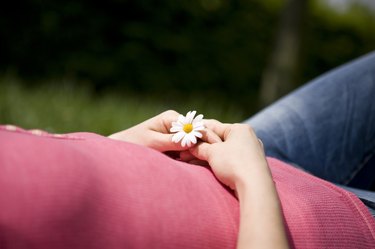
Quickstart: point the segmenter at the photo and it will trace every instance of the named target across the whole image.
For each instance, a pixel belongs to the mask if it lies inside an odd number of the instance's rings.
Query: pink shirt
[[[65,135],[54,135],[39,131],[30,132],[11,126],[1,126],[0,131],[0,248],[168,248],[235,248],[239,222],[239,211],[238,202],[232,194],[217,181],[209,169],[173,160],[163,154],[151,149],[128,143],[112,140],[92,133],[76,133]],[[361,201],[354,195],[341,189],[330,183],[305,173],[270,157],[268,160],[280,199],[291,246],[295,248],[375,248],[375,221]]]

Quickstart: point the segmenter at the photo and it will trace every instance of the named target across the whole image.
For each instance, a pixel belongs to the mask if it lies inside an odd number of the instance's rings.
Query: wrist
[[[236,192],[237,192],[239,197],[243,193],[248,192],[248,190],[255,191],[260,191],[264,187],[269,187],[270,185],[274,185],[271,172],[269,168],[268,164],[266,160],[261,160],[254,163],[248,164],[247,167],[241,167],[242,172],[238,172],[236,179],[234,183]]]

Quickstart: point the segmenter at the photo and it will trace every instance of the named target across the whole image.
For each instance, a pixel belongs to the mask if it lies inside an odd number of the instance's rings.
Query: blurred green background
[[[109,0],[105,1],[71,0],[22,0],[3,3],[0,12],[0,123],[18,125],[28,129],[38,128],[57,133],[80,131],[90,131],[106,135],[126,128],[168,109],[174,109],[182,113],[195,109],[209,118],[214,118],[227,122],[239,122],[293,89],[330,69],[375,49],[375,26],[374,1],[344,0],[169,0]]]

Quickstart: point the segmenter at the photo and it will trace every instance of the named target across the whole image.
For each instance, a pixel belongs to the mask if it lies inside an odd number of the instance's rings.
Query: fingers
[[[174,134],[165,134],[158,132],[156,132],[152,131],[149,135],[149,142],[147,146],[157,150],[161,152],[170,151],[183,151],[189,149],[189,147],[184,147],[182,146],[180,142],[176,143],[172,141],[172,138]],[[203,132],[201,140],[207,142],[211,144],[214,143],[221,142],[221,139],[213,132],[209,130],[207,130]],[[190,147],[195,147],[195,144],[192,144]],[[190,159],[187,159],[183,161],[187,161]]]
[[[164,112],[159,115],[161,119],[164,126],[168,131],[168,133],[172,125],[172,122],[174,122],[178,119],[179,113],[173,110],[169,110]]]
[[[213,143],[222,142],[222,140],[216,133],[209,129],[204,129],[206,130],[202,131],[202,135],[203,135],[201,139],[203,141],[211,144]]]
[[[201,160],[208,161],[209,161],[210,155],[210,151],[211,145],[207,143],[203,142],[200,142],[195,146],[189,149],[190,153],[195,157]]]
[[[167,134],[172,126],[172,122],[176,121],[179,115],[180,114],[175,111],[171,110],[168,110],[146,121],[147,127],[151,130]]]
[[[188,149],[187,151],[181,151],[179,156],[181,160],[185,162],[189,162],[197,158],[193,155],[191,153]]]
[[[149,147],[151,147],[157,150],[162,152],[171,150],[180,151],[186,150],[189,148],[181,146],[181,143],[175,143],[171,140],[174,134],[170,134],[169,132],[172,122],[176,121],[180,114],[174,111],[166,111],[157,116],[150,120],[150,128],[153,132],[150,135],[151,139]],[[223,142],[219,135],[214,131],[210,129],[206,129],[202,131],[201,130],[202,136],[201,140],[213,144],[211,143]],[[213,124],[212,127],[216,127],[218,126]],[[152,126],[156,124],[159,127]],[[219,120],[215,122],[220,123]],[[195,146],[193,143],[191,147]]]
[[[177,120],[180,114],[177,112],[172,110],[168,110],[154,117],[147,121],[148,126],[151,130],[162,133],[167,134],[169,133],[173,122]],[[224,124],[218,121],[213,119],[204,120],[204,124],[206,127],[205,132],[202,132],[203,137],[202,140],[210,143],[214,143],[223,141],[226,131],[230,125],[228,124]]]
[[[172,110],[168,110],[146,121],[148,126],[151,130],[167,134],[172,126],[172,122],[175,122],[178,118],[180,114],[177,112]],[[211,130],[214,134],[209,134],[208,132],[209,138],[208,136],[206,141],[211,143],[220,141],[218,139],[219,137],[222,142],[224,140],[225,134],[230,126],[230,124],[225,124],[218,121],[214,119],[208,119],[203,121],[205,126],[206,126],[207,130]],[[209,142],[207,139],[211,139]]]
[[[226,134],[230,128],[230,124],[228,124],[222,123],[214,119],[207,119],[209,120],[204,120],[204,123],[207,129],[212,131],[218,136],[219,136],[222,141],[224,141],[226,136]]]
[[[208,166],[208,162],[203,160],[201,160],[197,158],[193,155],[191,153],[188,149],[187,151],[181,151],[180,154],[179,158],[180,160],[188,163],[191,164],[203,166]]]
[[[150,133],[150,137],[151,137],[149,141],[148,147],[150,147],[161,152],[170,151],[181,151],[189,149],[186,147],[182,147],[180,143],[174,143],[172,140],[173,134],[165,134],[158,132],[154,132]]]

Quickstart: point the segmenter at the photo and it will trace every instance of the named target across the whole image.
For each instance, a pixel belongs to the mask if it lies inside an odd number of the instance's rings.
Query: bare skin
[[[197,158],[208,162],[216,176],[220,181],[236,191],[240,204],[240,225],[237,248],[289,248],[282,217],[280,204],[276,190],[264,153],[263,145],[258,139],[250,126],[243,124],[223,124],[215,120],[206,121],[207,128],[212,130],[221,138],[223,142],[215,143],[211,143],[204,141],[189,150]]]
[[[143,145],[157,150],[161,152],[172,151],[179,151],[180,159],[193,164],[208,164],[219,181],[236,191],[240,205],[240,226],[237,244],[237,248],[289,248],[284,226],[279,199],[264,153],[263,145],[258,139],[250,126],[243,124],[224,124],[216,120],[205,120],[206,129],[201,140],[198,144],[188,148],[172,142],[172,136],[169,132],[172,122],[177,119],[179,113],[172,111],[167,111],[138,125],[110,136],[111,138]]]
[[[162,113],[139,124],[130,128],[113,134],[108,137],[110,138],[123,141],[130,142],[152,148],[161,152],[172,151],[183,151],[187,149],[186,147],[182,147],[179,143],[173,143],[172,138],[173,134],[170,134],[171,122],[176,121],[179,114],[174,111],[170,110]],[[211,143],[221,141],[219,137],[211,131],[207,131],[204,135],[206,140],[210,141]]]

